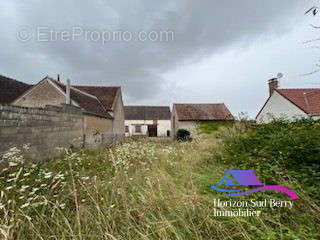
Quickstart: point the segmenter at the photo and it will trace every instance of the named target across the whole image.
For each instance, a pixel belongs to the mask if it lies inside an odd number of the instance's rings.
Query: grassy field
[[[130,140],[123,144],[114,146],[110,149],[102,149],[98,151],[67,151],[63,156],[41,166],[23,163],[22,151],[28,150],[12,149],[4,158],[11,164],[8,168],[1,170],[0,181],[1,194],[0,199],[0,239],[179,239],[183,240],[188,239],[320,239],[320,209],[296,181],[285,179],[277,184],[294,189],[298,196],[293,208],[263,209],[261,217],[213,217],[213,199],[229,200],[223,194],[210,190],[210,185],[217,184],[227,170],[239,168],[238,166],[215,156],[222,145],[216,134],[204,134],[190,142],[179,143],[168,140],[164,141]],[[287,196],[279,193],[262,193],[236,198],[240,200],[273,198],[289,200]]]

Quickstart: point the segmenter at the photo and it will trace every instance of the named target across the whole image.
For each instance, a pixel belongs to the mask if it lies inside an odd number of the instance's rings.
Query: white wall
[[[299,108],[293,104],[288,100],[275,91],[260,113],[257,117],[257,122],[260,123],[266,123],[270,122],[274,118],[278,119],[279,118],[285,118],[289,120],[293,120],[295,118],[308,117],[308,115]]]
[[[193,136],[197,134],[197,122],[193,121],[178,121],[176,126],[176,131],[180,129],[184,129],[188,130],[191,134],[191,136]]]
[[[154,121],[152,120],[125,120],[125,126],[129,126],[129,133],[126,133],[126,136],[143,136],[147,135],[148,125],[153,125]],[[167,136],[167,132],[168,130],[171,131],[171,121],[169,120],[157,120],[157,129],[158,137],[165,137]],[[135,125],[141,125],[141,133],[136,133],[135,130]]]

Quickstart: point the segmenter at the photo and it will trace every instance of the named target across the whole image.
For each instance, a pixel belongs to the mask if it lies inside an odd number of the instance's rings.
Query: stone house
[[[69,80],[66,85],[59,81],[47,76],[38,83],[28,89],[11,103],[13,105],[27,107],[40,107],[42,108],[48,105],[59,106],[62,104],[72,105],[81,109],[84,114],[84,133],[89,143],[93,141],[94,136],[100,135],[104,138],[113,139],[120,139],[124,137],[124,108],[122,98],[121,87],[91,86],[71,86]]]
[[[268,123],[274,119],[278,119],[280,118],[289,120],[293,120],[299,118],[307,118],[320,119],[320,88],[279,88],[279,80],[276,78],[273,79],[269,80],[269,96],[268,98],[259,112],[256,117],[257,123]]]
[[[125,132],[126,136],[140,136],[159,137],[163,137],[170,136],[171,124],[171,114],[169,106],[125,106],[125,126],[126,130]]]
[[[171,119],[172,123],[172,133],[175,135],[178,129],[185,129],[190,131],[191,135],[195,135],[197,132],[197,125],[202,122],[215,121],[229,121],[234,119],[231,113],[224,103],[219,103],[215,104],[173,104],[172,117]]]

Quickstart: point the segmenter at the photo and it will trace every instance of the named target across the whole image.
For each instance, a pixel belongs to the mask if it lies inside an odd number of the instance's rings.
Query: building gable
[[[288,118],[301,117],[301,116],[306,117],[308,116],[305,112],[290,101],[276,91],[274,91],[272,95],[268,98],[264,105],[256,117],[257,122],[269,122],[273,120],[274,119],[284,118]]]
[[[113,121],[113,131],[118,134],[124,134],[125,128],[124,129],[125,121],[124,107],[123,103],[121,90],[119,87],[119,91],[118,89],[112,108],[112,116],[114,117],[115,121]]]
[[[56,105],[58,106],[64,103],[65,103],[65,94],[60,90],[53,84],[52,83],[49,78],[46,77],[27,91],[13,102],[13,105],[28,107],[44,107],[47,105]],[[75,102],[73,105],[78,106]]]

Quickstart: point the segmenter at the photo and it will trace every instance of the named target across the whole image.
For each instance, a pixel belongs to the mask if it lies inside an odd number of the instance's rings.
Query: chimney
[[[66,92],[66,104],[69,105],[71,104],[70,91],[70,81],[71,80],[67,79]]]
[[[278,88],[279,86],[279,82],[278,78],[272,78],[274,79],[270,79],[268,82],[269,86],[269,95],[271,96],[273,94],[274,90]]]

